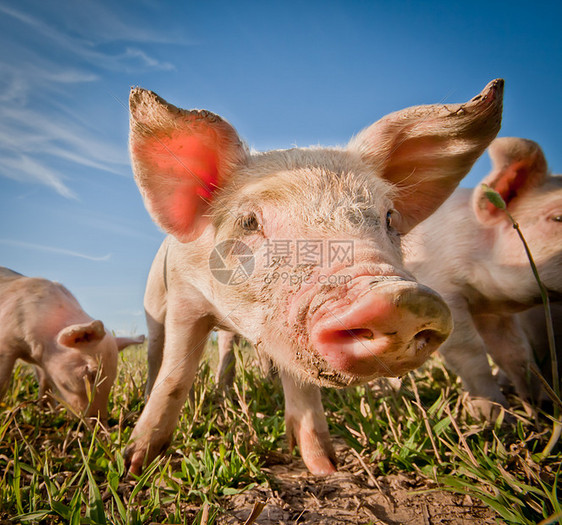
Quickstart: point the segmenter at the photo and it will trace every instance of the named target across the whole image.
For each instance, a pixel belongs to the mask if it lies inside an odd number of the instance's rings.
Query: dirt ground
[[[219,517],[216,523],[222,525],[235,525],[249,523],[264,525],[314,524],[323,525],[365,524],[388,525],[418,524],[423,525],[448,524],[460,525],[477,524],[497,524],[497,514],[480,502],[469,497],[444,491],[420,476],[398,474],[385,476],[374,476],[349,449],[345,450],[340,449],[337,454],[341,462],[338,473],[326,478],[317,478],[310,475],[299,458],[293,457],[285,464],[272,465],[266,470],[271,474],[272,488],[259,487],[222,502],[227,511]],[[261,502],[265,504],[255,521],[249,519],[255,506]]]

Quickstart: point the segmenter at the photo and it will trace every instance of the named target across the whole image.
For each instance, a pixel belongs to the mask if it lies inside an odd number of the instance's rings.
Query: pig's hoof
[[[124,459],[125,463],[125,467],[128,469],[129,475],[139,476],[142,472],[147,452],[146,450],[138,449],[134,444],[130,444],[132,445],[127,446],[123,454]]]
[[[327,456],[321,456],[323,457],[309,458],[303,458],[306,465],[308,469],[313,475],[318,476],[327,476],[336,473],[337,469],[332,459]]]
[[[492,423],[496,422],[503,412],[503,421],[508,424],[512,423],[515,421],[512,415],[507,413],[505,410],[508,406],[507,401],[503,400],[498,402],[493,401],[489,399],[476,397],[471,397],[466,400],[465,406],[468,412],[474,419],[483,420]]]
[[[123,454],[126,466],[130,474],[137,476],[141,474],[145,466],[149,465],[155,458],[165,453],[171,442],[171,436],[148,444],[139,442],[133,442],[127,446]]]
[[[337,472],[337,464],[336,455],[328,432],[317,432],[315,431],[303,432],[301,427],[301,438],[299,445],[301,456],[307,468],[313,475],[320,476],[327,476]],[[289,442],[291,450],[295,443],[295,434],[290,419],[288,427],[289,431]]]

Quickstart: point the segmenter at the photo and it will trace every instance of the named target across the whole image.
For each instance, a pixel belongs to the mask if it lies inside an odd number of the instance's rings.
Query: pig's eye
[[[386,214],[386,225],[387,229],[389,229],[393,226],[393,222],[392,218],[394,211],[395,210],[388,210]]]
[[[552,220],[556,222],[562,222],[562,215],[559,215],[552,217]]]
[[[386,214],[386,228],[392,235],[400,237],[401,214],[395,209],[389,209]]]
[[[261,230],[261,226],[255,213],[252,212],[245,215],[240,218],[240,224],[241,228],[247,232],[255,232]]]

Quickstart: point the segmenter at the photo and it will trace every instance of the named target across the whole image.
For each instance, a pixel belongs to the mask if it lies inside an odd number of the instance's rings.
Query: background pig
[[[217,336],[218,355],[219,359],[217,367],[217,376],[216,374],[217,383],[223,391],[231,388],[233,384],[235,375],[235,356],[234,352],[235,346],[241,347],[242,340],[238,334],[224,330],[219,330]],[[265,377],[271,372],[271,360],[262,354],[264,353],[259,353],[255,356],[257,357],[260,369]]]
[[[223,388],[229,389],[233,384],[235,373],[235,366],[234,345],[240,345],[240,337],[236,334],[232,332],[224,330],[218,330],[217,340],[219,359],[217,370],[217,383]]]
[[[35,365],[40,385],[40,395],[44,394],[54,386],[66,402],[75,410],[89,416],[99,415],[102,419],[107,418],[107,403],[110,390],[116,375],[118,351],[131,344],[141,343],[145,337],[129,338],[114,337],[105,331],[103,323],[88,316],[68,290],[58,283],[39,278],[29,278],[5,268],[0,268],[0,397],[6,391],[14,364],[18,358]],[[87,390],[95,394],[90,403]]]
[[[407,266],[421,282],[427,283],[446,299],[454,318],[454,331],[440,350],[447,363],[461,378],[467,391],[478,399],[475,403],[484,416],[493,417],[491,401],[506,405],[506,400],[492,374],[487,358],[488,352],[513,384],[521,397],[528,398],[530,393],[527,380],[531,352],[529,344],[514,313],[527,309],[540,302],[540,293],[521,242],[504,212],[495,208],[485,197],[480,185],[473,190],[460,189],[431,217],[412,231],[406,238]],[[489,151],[493,166],[492,171],[483,181],[501,194],[507,205],[507,209],[519,224],[527,240],[545,286],[554,294],[562,292],[562,176],[550,176],[542,149],[535,142],[519,138],[498,138],[491,144]]]
[[[518,315],[518,319],[533,351],[533,356],[538,367],[547,381],[552,385],[552,373],[551,360],[546,328],[546,322],[544,309],[541,305],[530,309]],[[551,303],[551,312],[553,324],[557,358],[558,364],[558,377],[562,379],[562,305],[559,301],[558,303]]]
[[[250,154],[232,126],[211,112],[178,109],[149,91],[133,88],[130,99],[131,121],[130,148],[135,176],[147,207],[156,222],[170,234],[163,243],[150,269],[145,298],[149,336],[149,396],[125,454],[133,474],[167,447],[193,379],[210,329],[217,327],[241,334],[278,366],[286,395],[286,416],[290,441],[297,441],[306,466],[315,474],[334,472],[334,456],[318,387],[358,384],[380,376],[396,376],[420,365],[445,339],[451,330],[450,314],[443,300],[432,290],[417,283],[403,267],[400,237],[431,213],[447,198],[500,129],[503,81],[497,80],[467,104],[422,106],[392,113],[361,132],[345,148],[310,148]]]

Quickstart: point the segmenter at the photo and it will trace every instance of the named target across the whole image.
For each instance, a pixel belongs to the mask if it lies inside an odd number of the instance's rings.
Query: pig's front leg
[[[319,387],[295,381],[292,376],[285,372],[280,372],[285,398],[285,417],[289,444],[291,448],[298,444],[303,461],[313,475],[324,476],[336,472],[336,457],[329,433],[328,426],[321,399],[321,393]]]
[[[146,311],[146,319],[149,336],[147,354],[148,367],[147,380],[145,390],[145,398],[148,398],[150,395],[161,367],[164,348],[165,333],[164,322],[155,318]]]
[[[4,345],[0,345],[0,400],[7,390],[10,383],[10,379],[12,372],[13,368],[18,357],[16,353],[12,351],[9,348],[5,349],[1,347]]]
[[[218,335],[218,342],[219,360],[217,372],[217,382],[223,390],[227,390],[231,388],[233,384],[235,375],[235,365],[234,344],[240,345],[240,337],[236,334],[232,332],[224,330],[219,330]]]
[[[40,399],[49,394],[52,390],[53,386],[47,375],[43,369],[37,366],[34,369],[39,385],[39,389],[38,394]]]
[[[458,298],[452,298],[444,296],[453,314],[454,324],[453,332],[441,347],[440,352],[449,368],[461,377],[464,387],[472,397],[471,404],[481,416],[489,420],[495,419],[499,413],[495,403],[508,407],[507,401],[494,378],[488,362],[485,344],[476,327],[464,299]]]
[[[56,405],[54,398],[50,395],[54,389],[54,385],[44,370],[38,366],[34,367],[35,372],[38,382],[39,386],[38,397],[39,401],[42,405],[54,408]]]
[[[494,361],[507,376],[515,388],[517,393],[524,401],[539,395],[540,383],[534,382],[535,388],[532,392],[530,386],[530,365],[533,360],[531,347],[515,315],[480,315],[474,317],[475,322],[482,337],[487,345],[487,349]]]
[[[166,336],[161,365],[146,405],[131,435],[131,443],[125,451],[125,459],[133,474],[140,474],[144,465],[148,464],[157,456],[165,451],[169,445],[181,411],[193,382],[203,350],[212,326],[210,319],[205,317],[190,320],[182,307],[173,312],[169,309],[165,324]]]

